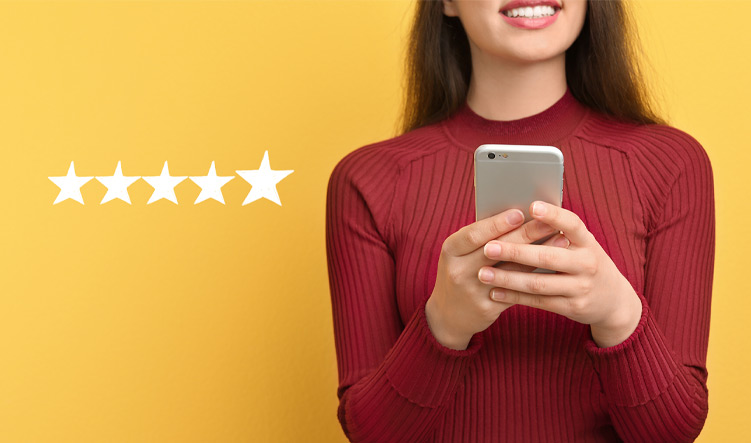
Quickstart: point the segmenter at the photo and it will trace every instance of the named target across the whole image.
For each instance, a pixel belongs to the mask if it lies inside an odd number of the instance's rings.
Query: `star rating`
[[[97,176],[96,179],[103,184],[107,188],[107,192],[100,203],[100,205],[115,199],[120,199],[131,205],[131,203],[127,189],[127,188],[140,178],[139,176],[123,176],[121,168],[121,162],[118,161],[115,172],[113,176],[105,176],[101,177]]]
[[[148,184],[154,187],[154,191],[147,203],[147,205],[164,198],[177,204],[177,198],[174,191],[175,186],[187,178],[186,176],[177,177],[177,176],[169,176],[168,162],[166,160],[165,162],[160,176],[154,176],[142,177]]]
[[[131,204],[128,188],[140,178],[147,182],[154,190],[147,203],[148,204],[164,199],[178,205],[175,188],[178,184],[188,178],[201,189],[200,193],[193,204],[197,204],[212,199],[224,205],[225,201],[221,189],[235,176],[217,176],[215,161],[212,161],[207,176],[172,176],[169,171],[168,161],[165,161],[160,176],[123,176],[121,161],[118,161],[113,176],[97,176],[96,180],[106,187],[107,191],[99,204],[103,204],[118,199]],[[272,170],[269,161],[268,149],[264,154],[259,170],[236,170],[237,174],[250,184],[251,188],[242,204],[244,206],[257,200],[265,198],[281,206],[281,202],[276,186],[279,182],[294,171],[290,170]],[[53,205],[70,198],[84,205],[80,188],[94,177],[81,177],[76,175],[73,161],[71,161],[67,175],[47,177],[61,189]]]
[[[194,204],[197,204],[210,198],[218,201],[223,204],[225,204],[221,188],[227,183],[234,178],[234,176],[220,177],[216,175],[215,163],[213,160],[212,162],[207,176],[199,176],[195,177],[191,176],[190,179],[202,189]]]
[[[57,197],[53,203],[53,205],[65,200],[69,198],[84,204],[83,198],[81,194],[80,189],[83,185],[94,177],[82,177],[76,176],[74,168],[74,162],[71,161],[68,171],[67,176],[47,177],[52,181],[61,189]]]
[[[276,189],[276,184],[288,175],[294,170],[271,170],[269,164],[268,152],[266,150],[259,170],[238,170],[236,171],[241,177],[253,186],[242,205],[248,204],[262,197],[270,200],[281,206],[280,198]]]

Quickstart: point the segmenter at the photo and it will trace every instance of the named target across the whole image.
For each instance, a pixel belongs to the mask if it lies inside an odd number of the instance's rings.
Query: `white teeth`
[[[541,6],[539,5],[534,7],[523,7],[505,11],[503,12],[506,16],[513,17],[522,17],[535,18],[551,16],[555,14],[555,9],[550,6]]]

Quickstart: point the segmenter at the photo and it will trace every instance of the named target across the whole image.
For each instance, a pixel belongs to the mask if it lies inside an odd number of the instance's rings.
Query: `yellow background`
[[[325,191],[329,173],[338,160],[356,147],[393,136],[399,107],[404,38],[411,12],[412,1],[270,1],[236,2],[0,2],[0,148],[0,442],[345,442],[336,417],[336,366],[324,244]],[[748,225],[749,105],[751,101],[748,24],[749,1],[639,1],[637,9],[642,35],[671,124],[692,134],[708,151],[716,176],[717,250],[708,363],[711,412],[699,442],[749,441],[751,346],[749,337]],[[141,179],[129,188],[132,206],[118,200],[99,205],[106,189],[94,179],[82,187],[85,206],[70,200],[52,206],[59,189],[46,177],[64,175],[73,159],[79,176],[111,175],[119,159],[125,175],[158,175],[166,159],[173,175],[205,175],[214,160],[219,175],[235,175],[235,169],[257,169],[266,149],[273,169],[295,170],[277,185],[282,207],[264,199],[241,206],[250,185],[237,177],[223,188],[226,206],[214,201],[192,204],[201,189],[187,179],[176,188],[179,206],[164,200],[146,206],[152,188]]]

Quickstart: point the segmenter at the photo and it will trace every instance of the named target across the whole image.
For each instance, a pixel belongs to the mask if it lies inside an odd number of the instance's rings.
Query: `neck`
[[[565,53],[545,61],[517,64],[485,54],[472,47],[472,70],[467,97],[467,104],[480,116],[493,120],[514,120],[537,114],[548,108],[563,96],[567,88],[565,69]]]

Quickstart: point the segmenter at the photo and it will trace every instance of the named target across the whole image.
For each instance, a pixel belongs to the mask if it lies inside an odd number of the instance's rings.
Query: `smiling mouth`
[[[549,17],[554,15],[562,8],[546,5],[540,5],[536,6],[530,6],[514,8],[501,11],[502,14],[510,18],[525,18],[532,19]]]

